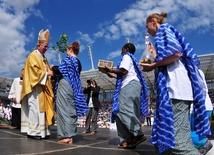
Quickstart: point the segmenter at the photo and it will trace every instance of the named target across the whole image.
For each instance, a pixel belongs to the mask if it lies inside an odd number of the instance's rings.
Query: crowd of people
[[[200,149],[193,144],[191,135],[191,131],[195,132],[199,138],[207,138],[211,133],[209,121],[209,117],[206,112],[205,100],[206,88],[200,72],[200,62],[195,52],[183,35],[179,32],[170,24],[166,22],[167,13],[151,13],[146,20],[146,27],[149,34],[155,38],[155,48],[151,42],[149,45],[154,60],[150,64],[146,63],[139,64],[134,55],[136,48],[133,43],[127,43],[121,47],[121,57],[116,68],[110,68],[105,66],[104,70],[110,78],[116,78],[115,91],[111,101],[100,102],[99,97],[100,87],[93,78],[88,81],[86,87],[82,88],[80,76],[82,70],[82,66],[78,56],[80,49],[80,44],[76,41],[72,42],[67,48],[66,55],[59,66],[50,66],[45,56],[48,47],[50,35],[49,30],[39,32],[37,46],[29,55],[26,60],[23,71],[23,80],[20,84],[22,88],[19,92],[21,106],[21,132],[26,133],[28,138],[39,139],[39,140],[49,138],[51,133],[50,126],[53,125],[54,109],[54,102],[56,106],[57,136],[59,143],[72,144],[73,138],[77,133],[77,126],[85,127],[85,131],[81,134],[97,134],[97,128],[110,128],[110,123],[116,123],[119,140],[118,148],[132,149],[147,139],[144,134],[142,128],[142,124],[147,120],[149,126],[151,126],[151,116],[154,116],[152,131],[150,142],[155,145],[159,152],[168,154],[205,155],[212,148],[212,144],[207,140],[202,144]],[[152,110],[148,97],[148,88],[142,72],[154,71],[155,75],[155,85],[156,91],[155,110]],[[190,106],[192,103],[192,114],[193,122],[190,123]],[[55,77],[55,88],[52,87],[52,77]],[[3,112],[7,112],[7,108],[3,109],[2,116],[7,117]],[[15,97],[10,97],[12,101],[16,102]]]
[[[98,128],[110,128],[111,118],[111,117],[112,101],[101,101],[100,103],[100,107],[98,113],[97,120],[97,124]],[[84,127],[85,129],[86,125],[86,115],[82,116],[81,115],[78,119],[78,122],[77,126],[80,127]],[[92,125],[92,121],[90,121],[90,125]]]
[[[12,118],[12,112],[11,107],[8,103],[7,106],[4,106],[3,102],[0,100],[0,118],[4,119],[10,122]]]

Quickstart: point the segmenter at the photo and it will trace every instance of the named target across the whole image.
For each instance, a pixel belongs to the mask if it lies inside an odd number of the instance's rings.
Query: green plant
[[[4,118],[0,117],[0,123],[11,125],[11,121],[8,120]]]
[[[68,46],[67,42],[68,44],[68,38],[66,34],[61,34],[60,37],[59,41],[56,42],[56,45],[52,46],[52,49],[56,51],[58,55],[59,63],[61,62],[61,57],[60,53],[62,53],[66,52]]]
[[[66,34],[62,34],[61,33],[60,38],[56,43],[56,45],[52,46],[52,49],[58,52],[62,52],[62,53],[66,52],[68,46],[67,42],[68,44],[68,38]]]

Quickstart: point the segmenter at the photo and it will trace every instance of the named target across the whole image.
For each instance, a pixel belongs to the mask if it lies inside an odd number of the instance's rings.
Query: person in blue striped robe
[[[53,73],[59,77],[57,82],[56,85],[56,91],[57,89],[56,96],[56,100],[57,122],[57,138],[59,139],[58,143],[63,143],[72,144],[73,142],[72,136],[73,138],[77,133],[77,122],[78,116],[82,116],[83,115],[87,112],[88,108],[85,97],[83,93],[80,75],[82,68],[82,67],[81,63],[77,57],[79,53],[80,47],[79,43],[75,41],[67,47],[67,53],[66,51],[67,56],[64,58],[59,66],[53,66],[52,69]]]
[[[154,13],[148,16],[146,20],[146,26],[149,34],[155,38],[156,57],[154,63],[150,64],[141,64],[143,67],[143,71],[151,71],[155,69],[156,78],[155,83],[157,91],[156,110],[156,114],[150,140],[152,144],[156,145],[160,153],[171,154],[195,155],[200,154],[197,149],[193,146],[190,134],[189,109],[191,102],[194,106],[195,130],[201,138],[211,134],[208,118],[206,114],[205,104],[205,89],[202,78],[199,73],[199,68],[200,62],[195,52],[183,35],[179,32],[170,24],[166,22],[167,13],[160,13],[162,14]]]
[[[118,148],[132,149],[147,139],[144,135],[140,119],[141,116],[148,116],[148,89],[144,77],[137,60],[134,56],[136,49],[134,44],[130,43],[126,43],[122,48],[121,57],[120,61],[118,63],[117,68],[112,69],[107,67],[105,69],[107,73],[110,77],[114,77],[111,73],[115,74],[117,79],[116,84],[116,88],[113,96],[112,115],[111,122],[116,121],[117,131],[120,141],[119,145],[118,143]]]

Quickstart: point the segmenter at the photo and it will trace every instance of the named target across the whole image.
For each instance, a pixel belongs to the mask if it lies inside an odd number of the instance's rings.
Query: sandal
[[[134,146],[136,146],[143,142],[147,139],[144,135],[142,135],[134,137]]]
[[[59,143],[72,144],[73,142],[72,138],[65,138],[67,139],[62,139],[57,142]]]
[[[118,148],[124,148],[128,146],[127,142],[122,142],[118,144]]]
[[[118,143],[118,148],[129,149],[134,149],[136,147],[134,146],[133,145],[128,143],[127,141],[124,141],[122,142],[119,144]]]

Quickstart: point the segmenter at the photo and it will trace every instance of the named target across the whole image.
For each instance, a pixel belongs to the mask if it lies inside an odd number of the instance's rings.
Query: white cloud
[[[61,53],[60,52],[60,57],[57,52],[51,49],[50,49],[46,51],[45,55],[48,60],[52,60],[51,64],[52,62],[52,64],[49,65],[55,65],[60,64],[60,63],[62,59],[63,54]]]
[[[40,10],[37,10],[33,8],[30,8],[29,10],[31,13],[37,17],[42,18],[40,19],[44,19],[44,18]]]
[[[148,16],[152,13],[156,13],[167,12],[168,16],[167,21],[171,23],[171,24],[175,24],[177,29],[181,30],[183,33],[187,31],[198,30],[198,33],[203,33],[210,30],[210,25],[213,24],[213,18],[214,10],[210,4],[214,4],[214,0],[207,0],[203,1],[199,0],[190,1],[182,0],[156,0],[152,1],[144,0],[137,1],[124,11],[116,14],[114,20],[104,23],[107,25],[102,25],[102,29],[97,34],[101,33],[100,37],[104,37],[108,41],[112,41],[122,38],[120,37],[135,36],[143,36],[146,30],[145,25],[145,21]],[[120,55],[119,51],[111,52],[107,58],[112,59]],[[136,38],[136,45],[140,46],[136,49],[143,49],[142,45],[143,41]],[[113,26],[116,31],[111,31]]]
[[[1,1],[0,10],[0,37],[0,58],[1,64],[5,64],[0,66],[0,74],[4,74],[6,76],[16,75],[18,76],[20,75],[20,71],[23,67],[25,61],[26,55],[30,51],[26,51],[25,48],[26,43],[30,40],[26,39],[28,38],[24,33],[26,30],[24,23],[27,18],[29,17],[29,13],[27,10],[39,2],[39,0],[30,0],[32,1],[24,0],[3,0]]]
[[[79,31],[78,32],[78,36],[79,34],[78,40],[81,46],[80,51],[81,52],[85,51],[87,49],[88,51],[89,45],[92,49],[92,46],[94,42],[94,41],[90,36],[89,34],[83,33]]]
[[[117,51],[112,52],[108,55],[107,59],[110,60],[108,59],[112,59],[121,55],[121,50],[117,50]]]
[[[95,38],[98,38],[103,37],[104,33],[103,31],[98,31],[100,32],[96,32],[94,35]]]
[[[119,33],[119,28],[117,26],[113,25],[112,24],[109,28],[109,32],[110,31],[112,35],[111,38],[114,40],[116,40],[120,38]]]
[[[19,10],[23,11],[24,10],[28,9],[35,5],[39,3],[40,0],[2,0],[4,7],[13,9],[18,11]]]
[[[85,34],[79,31],[78,33],[79,35],[79,39],[78,37],[79,40],[84,42],[88,45],[92,45],[94,42],[95,41],[91,39],[88,33],[87,35],[85,32]]]
[[[98,36],[111,40],[115,40],[125,36],[139,35],[139,33],[143,33],[146,31],[145,26],[145,21],[148,15],[152,13],[156,13],[167,12],[168,16],[167,21],[172,24],[175,24],[177,29],[182,30],[183,33],[187,31],[197,30],[195,29],[203,28],[203,31],[197,31],[202,33],[208,30],[208,28],[213,22],[213,18],[214,10],[212,4],[214,4],[214,0],[194,0],[189,1],[183,0],[155,0],[151,1],[145,0],[138,0],[122,12],[117,13],[113,21],[110,21],[106,24],[101,26],[100,32],[96,32],[96,34],[103,34]],[[112,31],[113,26],[116,31]]]
[[[77,39],[81,42],[81,51],[88,47],[82,45],[88,45],[92,46],[97,38],[104,38],[109,42],[119,40],[128,37],[135,42],[135,45],[142,45],[143,41],[142,37],[146,30],[145,25],[145,21],[148,15],[155,12],[160,13],[164,11],[168,13],[167,21],[175,25],[175,27],[183,32],[197,30],[197,33],[203,33],[210,30],[210,25],[214,23],[213,18],[214,10],[212,4],[214,4],[214,0],[188,0],[190,1],[182,0],[155,0],[151,1],[145,0],[137,0],[127,8],[122,11],[117,13],[112,21],[106,21],[99,25],[99,31],[95,32],[92,39],[88,33],[77,32],[81,36]],[[44,19],[41,11],[34,8],[41,0],[0,0],[0,60],[2,65],[0,67],[0,75],[4,74],[6,76],[10,77],[15,75],[19,76],[20,70],[23,66],[25,61],[26,55],[30,52],[25,49],[26,45],[35,38],[34,33],[26,34],[27,32],[25,25],[26,20],[33,15],[42,19]],[[45,56],[52,60],[57,61],[57,54],[49,49]],[[116,57],[120,56],[121,51],[119,50],[109,54],[108,59],[112,59]],[[138,47],[142,48],[144,47],[140,46]]]

